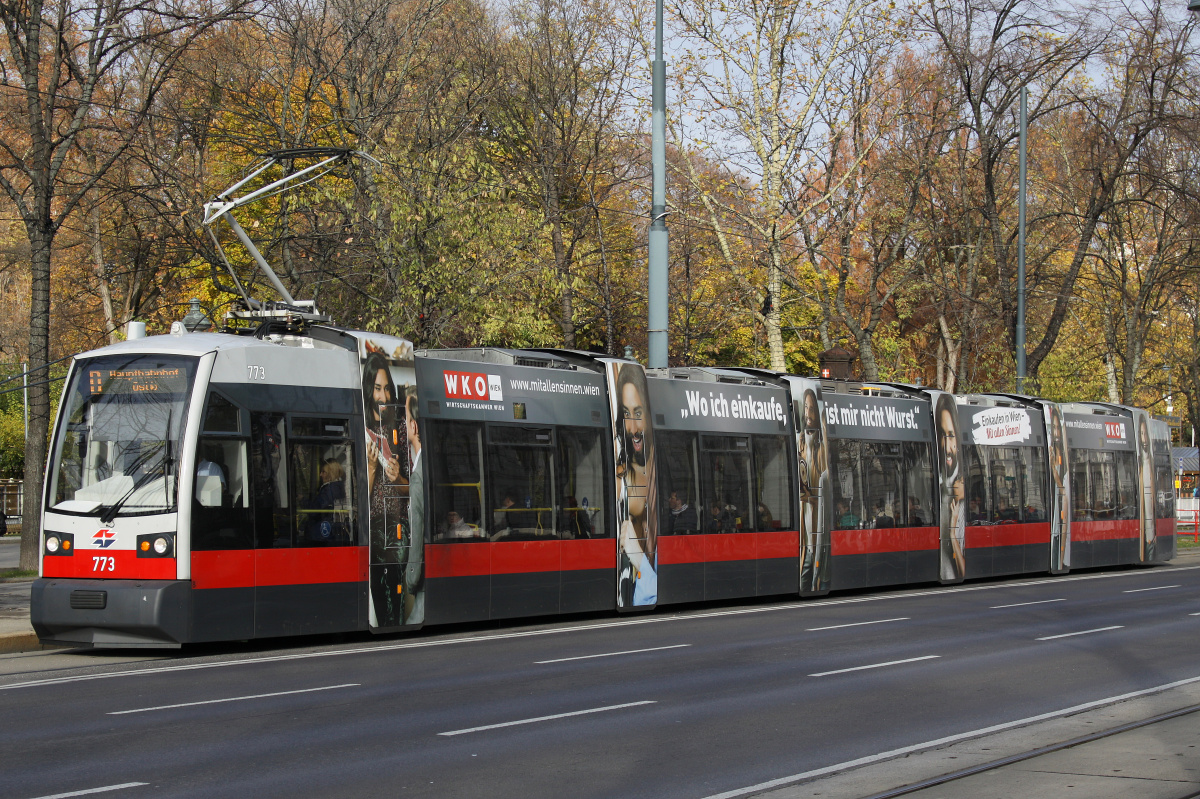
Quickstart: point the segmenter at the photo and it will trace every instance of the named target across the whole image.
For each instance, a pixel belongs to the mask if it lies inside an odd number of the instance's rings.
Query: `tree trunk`
[[[110,345],[120,342],[119,330],[120,326],[114,315],[112,300],[105,268],[101,235],[100,205],[96,203],[89,210],[89,216],[91,225],[92,249],[93,262],[96,273],[98,289],[105,321],[106,332]]]
[[[22,538],[20,550],[20,569],[37,570],[40,542],[40,517],[50,411],[50,397],[46,365],[49,359],[51,249],[54,235],[45,226],[29,227],[31,250],[31,292],[28,364],[30,372],[28,419],[28,432],[25,444],[24,479],[24,494],[22,514]]]

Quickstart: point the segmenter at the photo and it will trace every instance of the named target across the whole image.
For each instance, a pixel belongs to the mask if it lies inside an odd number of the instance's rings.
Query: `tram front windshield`
[[[99,512],[102,517],[174,511],[176,504],[177,466],[188,401],[196,368],[196,358],[141,353],[124,356],[107,356],[81,361],[75,369],[60,411],[55,450],[50,470],[49,509],[60,512],[90,514]]]

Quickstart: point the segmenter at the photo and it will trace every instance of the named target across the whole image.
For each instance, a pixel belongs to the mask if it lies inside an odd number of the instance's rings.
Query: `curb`
[[[53,644],[42,644],[35,633],[31,630],[26,632],[6,633],[0,634],[0,654],[16,654],[37,651],[70,648],[72,647]]]

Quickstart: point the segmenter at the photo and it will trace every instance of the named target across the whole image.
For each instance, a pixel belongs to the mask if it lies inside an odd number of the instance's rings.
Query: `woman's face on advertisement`
[[[392,401],[391,393],[388,386],[388,376],[386,370],[380,368],[376,373],[374,381],[373,395],[374,405],[373,412],[376,420],[380,420],[380,414],[379,405],[387,404]]]
[[[626,383],[622,389],[621,400],[625,433],[635,459],[638,463],[644,465],[646,461],[644,431],[644,419],[645,411],[643,402],[639,391],[632,383]]]

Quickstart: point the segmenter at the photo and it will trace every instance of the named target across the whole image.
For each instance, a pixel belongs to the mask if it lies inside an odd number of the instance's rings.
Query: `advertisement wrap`
[[[1068,465],[1068,439],[1063,415],[1058,406],[1047,402],[1043,407],[1045,423],[1049,438],[1049,453],[1052,488],[1050,495],[1049,517],[1051,526],[1051,573],[1065,573],[1070,567],[1070,471]]]
[[[606,366],[609,378],[616,470],[618,549],[617,605],[619,609],[654,606],[658,600],[657,522],[658,504],[653,424],[645,371],[640,364],[625,362],[608,362]]]
[[[826,432],[826,415],[820,411],[821,390],[818,381],[792,378],[790,382],[795,407],[800,511],[799,517],[801,552],[800,590],[802,595],[814,595],[826,593],[829,589],[829,520],[831,513],[827,507],[832,501],[829,466],[828,439]]]

